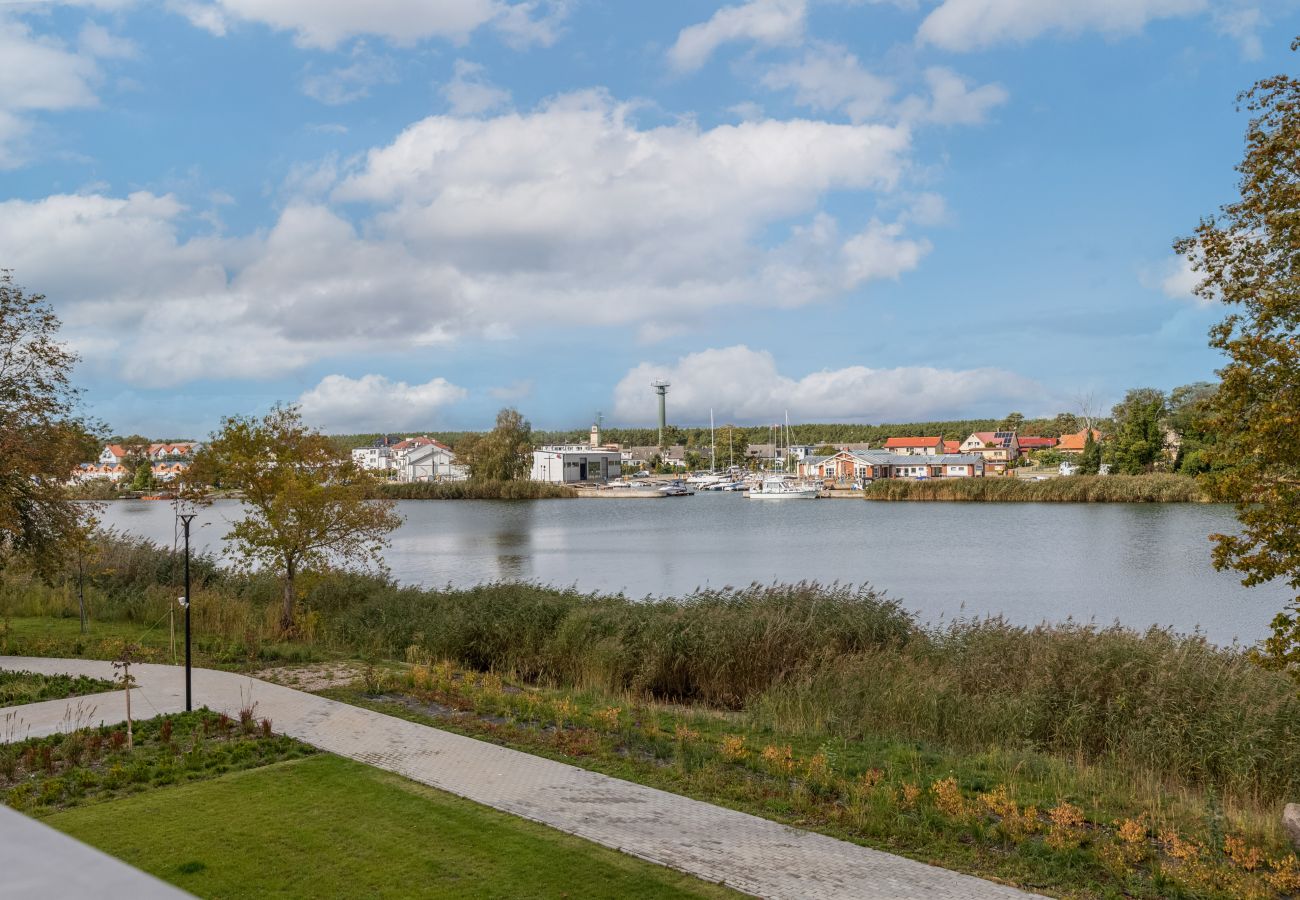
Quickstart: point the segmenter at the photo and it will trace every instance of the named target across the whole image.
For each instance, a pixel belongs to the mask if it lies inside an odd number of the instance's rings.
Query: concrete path
[[[190,895],[41,823],[0,804],[0,898],[19,900],[82,900],[94,897],[146,900],[183,900]]]
[[[275,730],[320,748],[690,874],[764,898],[886,900],[1007,900],[1032,896],[1017,890],[752,816],[236,674],[198,669],[193,672],[194,704],[235,715],[241,707],[256,702],[256,716],[271,718]],[[125,720],[123,691],[16,708],[18,723],[0,721],[0,741],[65,731],[74,720],[112,723]],[[133,714],[143,718],[184,709],[183,670],[172,666],[140,665],[131,667],[139,685],[132,693]],[[0,668],[113,678],[109,662],[0,656]]]

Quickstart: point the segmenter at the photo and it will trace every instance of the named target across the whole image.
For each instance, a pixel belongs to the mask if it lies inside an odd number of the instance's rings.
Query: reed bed
[[[1067,476],[1040,481],[1012,478],[958,478],[921,481],[894,479],[876,481],[862,493],[866,500],[896,501],[912,500],[925,501],[1054,502],[1126,502],[1145,503],[1208,502],[1208,498],[1193,477],[1170,474],[1151,474],[1147,475]]]
[[[999,619],[955,622],[938,629],[924,627],[891,598],[869,588],[809,584],[703,591],[675,600],[638,600],[528,584],[502,583],[461,590],[405,588],[380,577],[324,573],[303,580],[299,639],[286,646],[276,632],[277,583],[268,576],[234,574],[201,557],[191,565],[195,580],[194,625],[203,645],[227,660],[284,658],[316,649],[375,659],[443,659],[536,684],[738,711],[755,726],[834,740],[882,736],[969,750],[1042,751],[1073,762],[1106,764],[1118,770],[1265,804],[1300,796],[1300,697],[1286,675],[1257,668],[1244,648],[1218,648],[1198,636],[1069,623],[1026,628]],[[152,624],[176,601],[171,551],[119,537],[107,537],[86,586],[92,620]],[[0,616],[77,616],[76,594],[69,583],[46,586],[12,571],[0,574]],[[11,652],[67,652],[67,647],[34,648],[8,638],[0,620],[0,642]]]
[[[374,492],[375,498],[402,500],[511,500],[572,499],[578,496],[577,491],[569,486],[529,481],[482,481],[470,480],[453,482],[390,483],[377,484]]]

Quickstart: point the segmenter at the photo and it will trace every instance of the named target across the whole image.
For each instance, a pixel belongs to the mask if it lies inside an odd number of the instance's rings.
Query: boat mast
[[[712,471],[717,472],[716,441],[714,426],[714,419],[713,410],[710,408],[710,423],[711,445],[711,451],[710,466]]]

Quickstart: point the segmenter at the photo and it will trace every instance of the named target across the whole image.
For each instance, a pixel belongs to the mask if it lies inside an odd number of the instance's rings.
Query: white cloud
[[[1261,9],[1251,6],[1238,5],[1234,7],[1216,9],[1214,13],[1214,23],[1219,32],[1236,40],[1244,58],[1254,61],[1262,58],[1264,54],[1262,40],[1259,33],[1267,23]]]
[[[926,68],[924,75],[930,92],[927,98],[912,98],[902,106],[905,118],[947,125],[975,125],[985,121],[990,110],[1005,103],[1009,97],[1008,92],[999,84],[990,84],[974,87],[962,76],[944,67]]]
[[[974,87],[963,77],[948,68],[932,67],[925,70],[924,79],[928,88],[927,95],[911,95],[898,102],[892,100],[898,86],[892,80],[865,70],[856,56],[840,45],[819,42],[810,46],[799,60],[771,67],[762,78],[763,85],[773,90],[792,89],[795,103],[818,112],[842,112],[855,123],[873,120],[900,120],[907,123],[974,124],[982,123],[991,109],[1008,101],[1008,92],[997,83]]]
[[[940,6],[931,12],[921,24],[918,34],[919,41],[955,51],[969,51],[1009,42],[1026,42],[1046,33],[1076,34],[1087,31],[1098,31],[1111,35],[1124,35],[1138,32],[1150,21],[1199,13],[1208,8],[1208,0],[943,0]]]
[[[94,366],[139,383],[276,376],[324,359],[442,344],[466,335],[502,339],[538,326],[627,326],[628,340],[645,324],[700,316],[717,307],[792,307],[843,294],[873,280],[896,278],[918,265],[930,246],[899,223],[873,218],[847,229],[821,209],[828,194],[844,194],[869,207],[872,192],[891,196],[908,166],[909,134],[903,127],[764,120],[704,129],[691,121],[643,129],[603,93],[560,97],[535,111],[485,118],[429,117],[340,171],[332,160],[296,171],[283,191],[284,208],[271,228],[238,238],[215,234],[182,238],[213,211],[185,209],[174,197],[140,192],[122,198],[93,193],[0,202],[0,245],[23,283],[37,286],[57,303],[70,335]]]
[[[0,170],[25,163],[28,154],[21,141],[32,129],[32,113],[92,107],[98,104],[96,89],[103,77],[97,59],[126,59],[135,53],[134,45],[93,23],[86,24],[80,33],[78,50],[71,48],[59,39],[35,33],[27,22],[0,13]]]
[[[1158,265],[1145,268],[1139,273],[1139,281],[1145,287],[1152,290],[1158,290],[1171,299],[1192,301],[1201,306],[1211,306],[1212,302],[1195,293],[1203,277],[1195,271],[1190,260],[1182,256],[1173,256]]]
[[[360,42],[351,50],[351,63],[325,72],[309,73],[303,77],[302,85],[303,93],[327,105],[342,105],[368,96],[371,88],[381,84],[391,84],[398,80],[396,63],[389,57],[378,55],[369,50],[364,43]]]
[[[688,354],[667,366],[644,362],[630,370],[614,389],[614,412],[618,422],[650,422],[656,414],[656,399],[649,385],[652,380],[665,378],[672,382],[667,403],[674,422],[705,422],[712,408],[718,421],[734,421],[741,424],[779,421],[787,410],[793,419],[878,422],[901,421],[968,415],[977,410],[1004,409],[1045,399],[1045,390],[1037,383],[1005,370],[990,368],[960,370],[913,367],[876,369],[860,366],[814,372],[797,379],[780,373],[772,353],[740,345]]]
[[[794,44],[803,39],[808,0],[749,0],[744,4],[721,8],[707,21],[683,29],[668,53],[669,62],[679,73],[692,71],[702,67],[722,44],[738,41],[750,41],[766,45]]]
[[[171,0],[169,6],[193,24],[219,36],[226,34],[234,23],[249,22],[292,33],[298,45],[329,50],[356,36],[377,36],[399,45],[409,45],[428,38],[443,38],[460,44],[481,27],[494,23],[506,40],[515,45],[553,43],[569,5],[566,0],[507,2],[503,0],[316,0]]]
[[[519,48],[535,45],[547,47],[553,45],[559,38],[563,24],[569,15],[576,0],[524,0],[502,9],[495,23],[495,27],[507,44]]]
[[[442,93],[449,103],[452,116],[476,116],[506,106],[510,101],[511,93],[488,82],[484,75],[484,66],[458,58],[455,62],[453,77],[442,89]]]
[[[316,386],[305,392],[298,398],[304,421],[327,432],[397,431],[427,427],[445,407],[464,399],[469,392],[439,376],[423,384],[412,385],[402,381],[392,381],[383,375],[369,374],[356,379],[337,374],[324,377]]]
[[[800,60],[773,67],[763,76],[763,84],[770,89],[793,89],[796,103],[817,111],[844,111],[852,121],[859,122],[876,117],[889,109],[895,86],[891,81],[864,70],[856,57],[840,45],[820,44],[807,50]]]

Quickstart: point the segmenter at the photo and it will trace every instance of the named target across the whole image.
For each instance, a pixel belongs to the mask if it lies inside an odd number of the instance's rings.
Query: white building
[[[531,480],[562,484],[585,482],[604,482],[621,477],[621,451],[597,448],[584,445],[559,445],[544,447],[533,452]]]
[[[385,444],[368,447],[353,449],[351,453],[353,463],[362,469],[370,471],[387,471],[392,468],[392,448]]]
[[[426,482],[456,480],[462,480],[466,477],[464,467],[455,464],[455,456],[449,447],[439,442],[431,440],[425,440],[412,444],[393,456],[393,467],[400,482]]]

